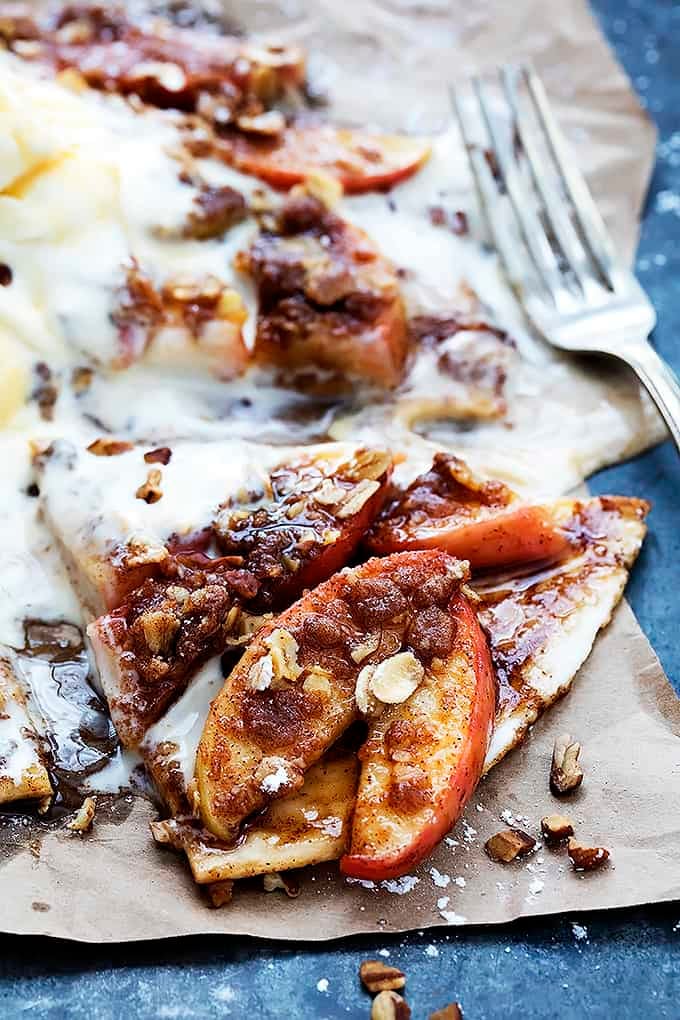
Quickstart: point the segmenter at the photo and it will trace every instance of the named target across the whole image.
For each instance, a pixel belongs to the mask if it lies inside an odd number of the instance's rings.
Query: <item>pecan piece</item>
[[[410,1020],[411,1016],[411,1009],[402,997],[395,992],[390,990],[386,990],[380,992],[374,1000],[372,1005],[371,1014],[371,1020]]]
[[[116,456],[129,451],[133,449],[133,445],[130,441],[118,440],[112,438],[100,437],[87,446],[87,451],[94,455],[107,457]]]
[[[168,447],[161,447],[148,451],[144,455],[144,461],[149,464],[154,463],[159,463],[165,466],[170,462],[172,455],[172,450]]]
[[[518,857],[525,856],[533,850],[536,844],[536,840],[524,831],[513,828],[500,831],[485,842],[485,851],[492,860],[508,863],[514,860]]]
[[[597,869],[606,863],[610,856],[609,851],[602,847],[589,847],[582,844],[572,837],[568,843],[568,854],[572,862],[574,869],[578,871],[592,871]]]
[[[428,1020],[463,1020],[463,1015],[461,1007],[456,1001],[447,1005],[441,1009],[434,1012],[429,1016]]]
[[[359,971],[360,979],[367,990],[372,994],[388,990],[399,990],[405,986],[406,980],[404,973],[399,969],[380,960],[369,959],[361,963]]]
[[[229,903],[232,899],[234,882],[233,880],[222,880],[210,883],[205,887],[207,896],[212,907],[217,909]]]
[[[555,740],[550,775],[550,788],[552,793],[557,796],[568,794],[580,786],[583,779],[583,773],[578,761],[581,749],[580,743],[574,740],[570,734],[563,734]]]
[[[558,814],[552,814],[541,819],[541,827],[542,833],[547,843],[552,844],[558,843],[569,837],[573,836],[574,832],[573,826],[569,819],[562,815]]]
[[[136,498],[144,500],[147,504],[152,504],[157,502],[161,499],[163,494],[160,486],[162,475],[160,469],[154,468],[149,471],[147,477],[146,482],[139,486],[135,493]]]

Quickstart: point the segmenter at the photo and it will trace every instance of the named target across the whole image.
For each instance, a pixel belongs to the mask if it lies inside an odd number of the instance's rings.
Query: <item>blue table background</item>
[[[33,1020],[101,1020],[235,1017],[272,1018],[368,1018],[371,1003],[357,983],[358,962],[384,948],[408,976],[408,998],[417,1020],[455,998],[462,1003],[467,1020],[506,1017],[594,1020],[601,1018],[680,1018],[680,904],[517,923],[503,928],[423,933],[382,939],[362,938],[324,946],[291,948],[242,938],[197,938],[113,947],[88,947],[35,938],[0,937],[0,1020],[30,1015]],[[660,133],[657,164],[645,211],[637,271],[660,315],[655,341],[660,353],[680,371],[680,2],[672,0],[592,0],[595,12]],[[668,442],[636,460],[603,472],[590,481],[594,491],[645,495],[654,502],[649,535],[628,590],[628,598],[675,686],[680,693],[680,650],[675,634],[680,543],[680,463]],[[556,18],[561,5],[553,0]]]

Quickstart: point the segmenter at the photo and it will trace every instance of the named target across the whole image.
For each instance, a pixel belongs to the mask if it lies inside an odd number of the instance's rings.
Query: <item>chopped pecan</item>
[[[71,377],[71,383],[74,393],[79,394],[85,392],[91,385],[94,375],[93,369],[85,366],[79,366],[73,369]]]
[[[147,463],[158,463],[167,466],[171,459],[172,455],[172,450],[168,447],[161,447],[146,452],[144,455],[144,461]]]
[[[568,843],[568,854],[576,871],[590,871],[595,870],[604,865],[611,855],[608,850],[602,847],[588,847],[578,842],[575,838],[571,837]]]
[[[380,992],[373,1001],[371,1011],[371,1020],[410,1020],[411,1016],[411,1009],[405,1001],[396,991],[386,990]]]
[[[185,236],[199,240],[209,239],[220,236],[246,217],[247,207],[244,196],[234,188],[228,186],[216,187],[203,186],[194,200],[194,208],[189,214],[184,230]]]
[[[51,421],[54,416],[54,410],[59,394],[59,390],[51,369],[46,363],[41,361],[35,364],[34,371],[37,381],[30,398],[37,403],[41,418],[46,421]]]
[[[216,909],[226,905],[231,901],[233,894],[234,880],[223,880],[210,883],[205,887],[207,896],[212,907]]]
[[[552,793],[558,797],[572,792],[581,785],[583,778],[583,772],[579,764],[579,757],[582,746],[569,734],[562,734],[555,741],[550,773],[550,788]]]
[[[556,814],[552,814],[541,819],[541,829],[544,837],[547,843],[558,843],[573,835],[574,831],[573,826],[569,819],[562,815]]]
[[[104,437],[100,437],[88,445],[87,451],[94,455],[108,457],[120,455],[133,449],[133,444],[127,441]]]
[[[152,504],[157,502],[161,499],[163,494],[160,486],[162,475],[160,469],[153,469],[148,472],[146,482],[139,486],[135,494],[138,499],[144,500],[147,504]]]
[[[455,1002],[449,1004],[441,1009],[434,1012],[429,1016],[428,1020],[463,1020],[463,1014],[459,1003]]]
[[[492,860],[507,863],[513,861],[518,857],[525,856],[533,850],[536,844],[536,840],[524,831],[513,828],[500,831],[485,842],[485,851]]]
[[[380,960],[368,959],[360,965],[359,973],[361,982],[372,995],[385,990],[399,990],[405,986],[406,978],[401,970]]]

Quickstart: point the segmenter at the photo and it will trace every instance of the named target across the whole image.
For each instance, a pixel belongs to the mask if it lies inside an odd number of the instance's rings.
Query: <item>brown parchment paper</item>
[[[438,925],[500,923],[522,916],[666,901],[680,896],[680,704],[629,608],[622,604],[577,678],[571,693],[536,724],[528,740],[482,782],[461,823],[428,863],[389,890],[345,883],[332,866],[306,874],[298,900],[241,887],[230,906],[213,912],[199,896],[182,859],[153,845],[147,828],[156,811],[144,798],[131,796],[101,807],[90,835],[19,826],[0,832],[0,928],[7,932],[48,935],[94,942],[127,941],[203,933],[245,934],[293,940],[320,940],[371,931],[393,932]],[[319,75],[332,94],[332,113],[349,120],[374,122],[422,131],[439,129],[448,117],[446,81],[508,60],[531,58],[543,78],[618,244],[631,257],[637,234],[637,218],[653,160],[654,133],[582,1],[546,4],[537,0],[475,0],[475,4],[434,0],[303,0],[285,14],[274,4],[241,1],[226,5],[232,19],[252,31],[302,43],[320,56]],[[487,837],[511,821],[536,834],[540,817],[557,808],[546,783],[553,741],[566,728],[582,741],[586,781],[567,807],[581,838],[606,846],[613,856],[607,869],[590,875],[575,875],[564,853],[543,849],[527,860],[505,867],[490,862],[481,850]]]

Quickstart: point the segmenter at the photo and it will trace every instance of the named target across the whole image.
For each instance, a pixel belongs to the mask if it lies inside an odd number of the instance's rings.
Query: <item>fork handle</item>
[[[666,423],[678,450],[680,453],[680,381],[668,364],[661,358],[647,341],[632,344],[622,351],[625,360],[634,370],[649,393]]]

